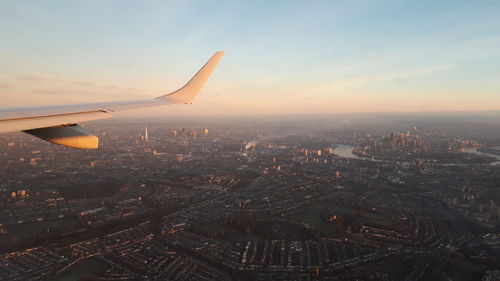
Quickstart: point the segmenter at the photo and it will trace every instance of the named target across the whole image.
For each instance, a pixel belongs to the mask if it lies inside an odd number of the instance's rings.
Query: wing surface
[[[223,50],[215,53],[199,71],[181,88],[169,94],[164,95],[151,99],[114,102],[91,103],[83,104],[34,107],[24,107],[0,109],[0,133],[16,131],[24,131],[41,138],[42,132],[34,129],[49,128],[56,128],[43,131],[43,139],[50,141],[52,135],[57,138],[60,135],[67,136],[69,128],[62,129],[62,127],[71,126],[74,130],[78,129],[76,134],[70,133],[69,135],[80,135],[83,131],[73,126],[80,122],[89,121],[108,118],[112,117],[112,113],[123,111],[157,106],[177,104],[190,104],[203,87],[224,54]],[[65,146],[71,146],[65,141]]]

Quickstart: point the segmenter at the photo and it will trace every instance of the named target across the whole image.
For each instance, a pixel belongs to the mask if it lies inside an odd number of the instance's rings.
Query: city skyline
[[[453,1],[406,3],[390,1],[346,3],[285,1],[261,2],[222,1],[215,3],[191,1],[175,2],[150,2],[146,5],[120,1],[61,4],[57,2],[14,1],[1,3],[0,35],[7,39],[0,47],[0,89],[2,93],[2,107],[58,104],[150,98],[169,92],[181,86],[213,52],[222,49],[227,51],[227,57],[191,107],[180,106],[150,110],[146,113],[152,116],[185,115],[292,114],[319,114],[373,112],[466,111],[500,110],[500,98],[496,95],[500,87],[498,80],[500,56],[500,22],[497,18],[500,3],[492,1]]]
[[[195,280],[274,281],[279,280],[326,281],[347,280],[351,281],[497,280],[500,248],[498,187],[500,155],[498,133],[500,122],[493,126],[486,121],[472,124],[431,122],[424,118],[408,122],[401,119],[389,124],[374,120],[370,129],[348,124],[342,128],[328,117],[322,130],[315,123],[290,121],[262,126],[254,122],[221,125],[211,121],[201,126],[186,122],[146,124],[119,122],[89,124],[89,129],[102,137],[102,146],[97,150],[76,150],[47,143],[26,134],[8,134],[0,136],[3,167],[0,171],[0,190],[2,217],[0,228],[0,280]]]
[[[357,1],[241,0],[66,1],[0,0],[0,210],[0,280],[25,280],[320,281],[500,281],[500,4],[500,0],[451,0],[433,1],[361,0]]]

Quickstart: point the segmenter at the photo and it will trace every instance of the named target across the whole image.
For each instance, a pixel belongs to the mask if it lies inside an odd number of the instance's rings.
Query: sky
[[[41,105],[143,99],[162,95],[181,87],[215,51],[226,50],[226,55],[198,98],[189,106],[182,105],[148,109],[140,113],[161,116],[178,115],[334,114],[339,113],[380,112],[464,111],[500,110],[500,0],[479,1],[442,0],[401,1],[385,0],[375,1],[295,1],[291,0],[211,1],[48,1],[2,0],[0,4],[0,107]]]

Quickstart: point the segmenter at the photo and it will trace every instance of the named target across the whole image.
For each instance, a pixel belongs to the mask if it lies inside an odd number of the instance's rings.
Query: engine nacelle
[[[26,130],[22,131],[29,134],[52,143],[75,148],[92,149],[98,148],[98,144],[99,140],[98,137],[89,132],[85,130],[81,127],[75,124],[71,124],[73,125],[58,126]]]

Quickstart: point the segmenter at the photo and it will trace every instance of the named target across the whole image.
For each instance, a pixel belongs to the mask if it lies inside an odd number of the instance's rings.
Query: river
[[[354,146],[350,145],[347,145],[341,144],[334,147],[334,154],[345,158],[349,158],[365,160],[372,160],[369,158],[364,158],[352,153]]]
[[[374,161],[381,161],[379,160],[373,160],[370,158],[359,157],[358,155],[352,153],[354,146],[341,144],[342,145],[337,145],[334,149],[334,154],[345,158],[359,159],[363,160]],[[489,156],[494,158],[498,160],[498,161],[491,162],[490,165],[500,165],[500,155],[497,155],[489,153],[478,151],[478,148],[474,147],[467,147],[464,152],[466,153],[470,153],[478,155]]]
[[[492,154],[479,151],[477,147],[467,147],[464,152],[468,153],[477,154],[475,155],[489,156],[494,158],[498,160],[498,161],[491,162],[490,165],[500,165],[500,155]]]

